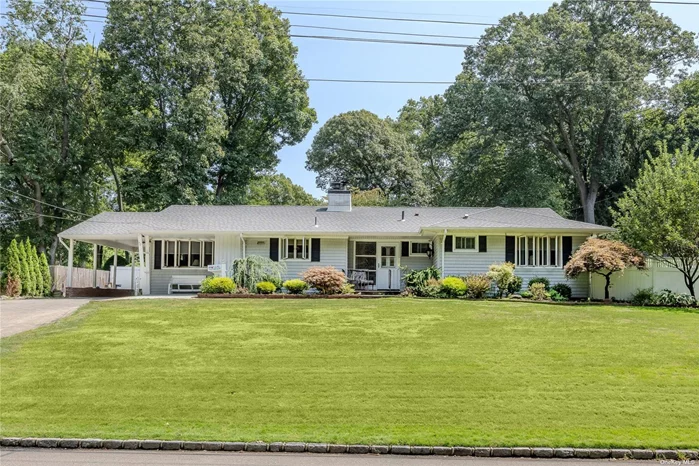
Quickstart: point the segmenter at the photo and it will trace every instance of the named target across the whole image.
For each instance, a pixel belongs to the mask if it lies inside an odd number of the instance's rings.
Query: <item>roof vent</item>
[[[350,212],[352,209],[351,198],[351,194],[347,187],[347,183],[343,181],[338,182],[331,182],[327,197],[328,199],[328,203],[327,212]]]
[[[464,214],[463,219],[467,219],[469,218],[469,214]]]
[[[316,215],[314,218],[314,227],[317,228],[319,227],[318,222],[318,218]]]
[[[405,221],[405,210],[402,211],[402,216],[401,221]]]

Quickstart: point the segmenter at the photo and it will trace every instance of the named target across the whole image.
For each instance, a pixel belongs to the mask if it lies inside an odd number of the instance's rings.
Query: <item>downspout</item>
[[[442,278],[444,278],[445,268],[444,270],[445,262],[445,245],[447,233],[447,229],[444,229],[444,230],[441,247],[442,251],[441,258],[441,274]]]
[[[240,236],[242,251],[242,258],[244,259],[246,256],[246,248],[245,239],[242,233],[241,232]]]

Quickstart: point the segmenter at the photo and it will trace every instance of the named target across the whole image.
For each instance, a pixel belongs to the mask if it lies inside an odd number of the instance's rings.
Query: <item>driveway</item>
[[[91,298],[48,298],[44,299],[26,299],[4,300],[0,301],[0,337],[5,337],[33,329],[52,322],[69,315],[83,305],[89,302]]]

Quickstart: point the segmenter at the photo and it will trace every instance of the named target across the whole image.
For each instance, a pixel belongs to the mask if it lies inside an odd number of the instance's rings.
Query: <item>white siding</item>
[[[166,295],[171,277],[174,275],[183,276],[188,276],[192,275],[197,276],[204,277],[211,274],[205,269],[195,268],[165,268],[167,269],[152,270],[151,275],[151,295]]]
[[[283,280],[299,278],[304,271],[311,267],[318,266],[332,266],[340,270],[346,271],[348,267],[348,240],[344,238],[321,238],[320,262],[312,262],[309,260],[291,260],[283,261],[286,265],[286,272]],[[246,256],[254,255],[258,255],[269,258],[270,238],[245,238],[246,248]]]
[[[240,236],[238,233],[222,233],[215,235],[215,241],[214,262],[217,264],[225,264],[230,275],[233,260],[243,257],[242,256]]]
[[[505,261],[505,235],[487,235],[487,252],[446,252],[445,256],[443,276],[464,276],[470,274],[481,274],[487,272],[490,265],[494,263],[501,263]],[[572,289],[573,297],[588,297],[588,276],[581,276],[575,279],[567,279],[561,267],[534,267],[518,266],[515,273],[523,278],[522,291],[527,289],[529,280],[535,277],[547,277],[551,284],[562,283],[568,284]],[[586,238],[582,237],[572,237],[573,250],[578,248]],[[441,242],[435,255],[435,265],[441,268]]]

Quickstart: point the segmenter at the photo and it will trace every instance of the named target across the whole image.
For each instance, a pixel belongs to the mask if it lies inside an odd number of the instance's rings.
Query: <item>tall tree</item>
[[[618,200],[618,209],[614,214],[615,224],[622,239],[658,261],[668,264],[682,272],[685,284],[692,296],[696,296],[696,284],[699,280],[699,159],[686,146],[673,152],[669,152],[664,144],[659,156],[647,161],[635,185],[627,190],[623,197]]]
[[[350,186],[363,190],[379,189],[388,198],[389,202],[397,201],[415,204],[425,204],[425,193],[420,165],[411,146],[401,132],[397,131],[393,122],[387,119],[382,119],[367,110],[347,112],[334,116],[323,125],[315,136],[311,147],[307,153],[306,169],[317,172],[316,183],[319,188],[327,188],[330,182],[340,180],[346,181]]]
[[[482,120],[513,147],[534,147],[547,151],[555,162],[573,179],[586,221],[595,223],[595,201],[601,190],[614,181],[623,166],[622,142],[624,131],[624,115],[640,106],[643,98],[673,73],[678,64],[689,64],[697,55],[693,33],[684,32],[669,19],[655,11],[648,2],[613,2],[594,0],[565,0],[542,14],[506,16],[497,26],[489,28],[477,45],[466,48],[462,76],[456,85],[471,95],[468,101],[477,101],[478,105],[464,110],[474,118]],[[644,80],[652,74],[660,83],[652,83]]]
[[[56,234],[75,222],[75,216],[68,214],[66,209],[82,212],[93,210],[97,202],[99,179],[94,176],[95,163],[93,155],[85,150],[84,139],[90,128],[87,108],[94,102],[95,82],[95,50],[85,43],[81,15],[85,9],[78,0],[47,0],[40,4],[28,0],[10,0],[7,26],[3,31],[0,58],[0,186],[0,204],[14,223],[7,223],[2,230],[4,244],[17,234],[30,235],[40,251],[48,250],[51,262],[55,261],[57,243]]]
[[[168,0],[159,2],[116,2],[111,4],[102,47],[111,55],[103,69],[105,91],[119,118],[109,120],[118,122],[116,134],[129,135],[119,140],[121,153],[115,157],[137,156],[133,170],[122,173],[125,203],[151,209],[177,203],[241,202],[248,185],[257,172],[273,169],[278,161],[276,152],[285,145],[298,143],[306,134],[315,120],[315,112],[308,107],[307,86],[295,62],[296,50],[290,40],[288,22],[280,17],[280,13],[253,0],[218,0],[214,2],[187,0]]]
[[[252,180],[249,186],[245,200],[245,204],[254,205],[319,205],[320,201],[305,191],[303,187],[295,184],[289,178],[282,174],[278,173],[262,175]]]

